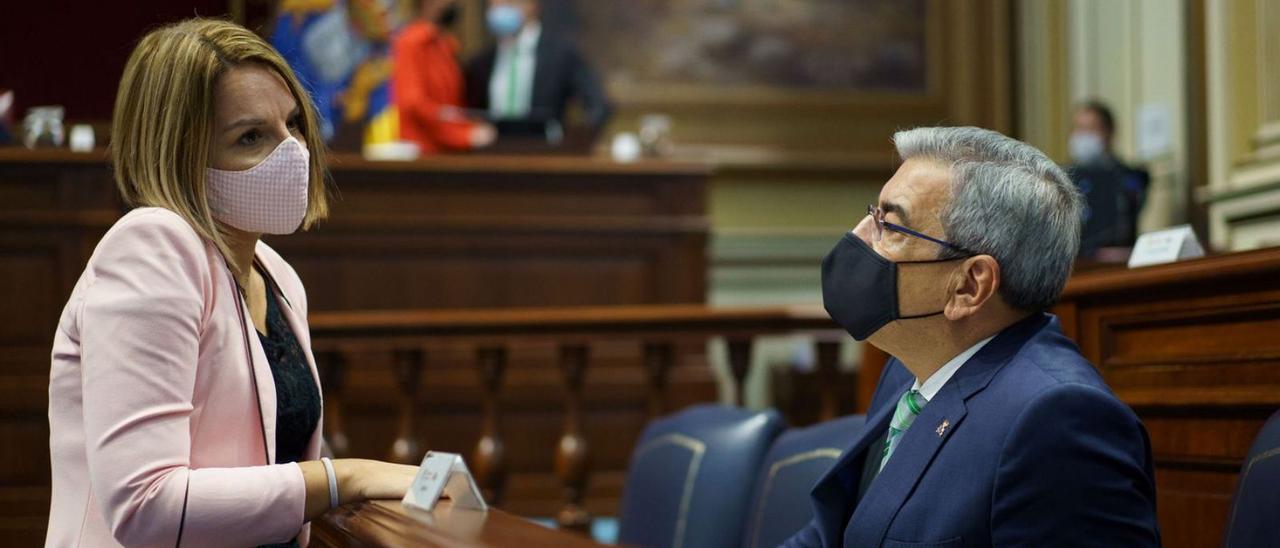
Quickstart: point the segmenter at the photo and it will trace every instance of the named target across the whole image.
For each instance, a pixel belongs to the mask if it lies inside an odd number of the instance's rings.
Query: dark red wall
[[[135,43],[146,31],[167,23],[194,16],[227,16],[229,0],[130,0],[123,2],[84,0],[0,0],[0,88],[15,89],[17,107],[15,121],[19,121],[30,105],[59,104],[66,106],[66,119],[74,121],[104,121],[110,118],[117,85],[125,62]],[[266,11],[265,0],[247,0],[248,8],[252,16]]]

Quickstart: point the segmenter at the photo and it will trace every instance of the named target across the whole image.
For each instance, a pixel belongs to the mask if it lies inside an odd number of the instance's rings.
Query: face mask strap
[[[907,320],[925,318],[939,315],[943,314],[946,310],[941,310],[931,313],[907,316],[900,316],[897,320]]]
[[[977,255],[969,255],[948,259],[940,259],[921,261],[904,261],[895,263],[896,265],[907,264],[930,264],[955,261],[970,258]],[[906,316],[899,316],[896,320],[906,320],[926,318],[943,314],[945,309],[930,313]],[[895,274],[895,282],[898,280]]]
[[[977,255],[966,255],[964,256],[946,259],[923,260],[915,261],[900,261],[894,263],[898,265],[911,264],[933,264],[968,259]]]

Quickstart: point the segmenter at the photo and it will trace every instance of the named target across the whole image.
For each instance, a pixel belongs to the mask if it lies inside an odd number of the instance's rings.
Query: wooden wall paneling
[[[1072,333],[1086,358],[1096,365],[1117,395],[1137,412],[1149,431],[1155,463],[1159,518],[1167,547],[1217,545],[1221,540],[1242,460],[1265,419],[1280,406],[1280,345],[1275,336],[1280,327],[1280,250],[1272,249],[1207,258],[1141,269],[1078,274],[1069,283],[1059,310],[1067,332]]]

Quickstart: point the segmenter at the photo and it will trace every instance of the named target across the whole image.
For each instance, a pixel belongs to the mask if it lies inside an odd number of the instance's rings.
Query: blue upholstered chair
[[[740,545],[755,476],[767,449],[785,424],[775,411],[755,412],[729,407],[706,405],[688,409],[673,416],[652,422],[644,431],[631,457],[620,513],[619,543],[647,547],[696,548],[736,547]]]
[[[865,415],[851,415],[805,428],[790,429],[777,438],[766,455],[755,482],[755,489],[742,546],[746,548],[763,548],[776,546],[807,524],[814,517],[809,495],[814,484],[836,461],[845,447],[852,441],[864,424]]]
[[[1244,462],[1225,535],[1224,546],[1228,548],[1280,547],[1280,411],[1269,418],[1256,438]]]

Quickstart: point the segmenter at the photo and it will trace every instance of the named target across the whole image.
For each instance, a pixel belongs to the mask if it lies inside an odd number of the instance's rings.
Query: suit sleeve
[[[780,546],[783,548],[822,548],[822,543],[818,531],[818,525],[815,518],[789,538]]]
[[[160,546],[253,545],[289,541],[303,526],[305,487],[300,469],[294,464],[218,469],[192,469],[190,462],[190,422],[206,300],[211,295],[207,253],[201,239],[176,216],[169,220],[156,213],[137,217],[115,228],[100,244],[91,267],[92,278],[80,310],[81,361],[86,454],[91,486],[112,536],[125,546]]]
[[[446,149],[455,150],[471,149],[471,131],[475,124],[463,119],[450,119],[444,115],[444,107],[457,105],[447,105],[431,94],[431,76],[433,70],[443,70],[438,64],[442,62],[455,62],[451,59],[441,59],[433,57],[428,50],[413,40],[396,40],[393,47],[393,96],[402,116],[410,118],[426,131],[431,141]]]
[[[587,123],[596,128],[603,128],[608,122],[612,115],[613,107],[598,76],[577,48],[570,48],[568,55],[569,63],[571,67],[571,87],[570,94],[580,101]]]
[[[1110,394],[1091,386],[1058,385],[1037,396],[1018,418],[1004,444],[994,483],[991,531],[993,546],[1160,546],[1155,510],[1155,498],[1148,435],[1134,413]]]

